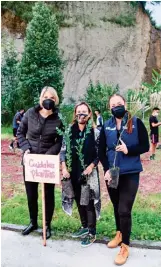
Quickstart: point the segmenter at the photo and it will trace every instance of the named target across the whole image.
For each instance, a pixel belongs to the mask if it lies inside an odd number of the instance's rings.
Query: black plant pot
[[[109,187],[112,188],[117,189],[119,181],[119,174],[120,168],[118,167],[114,167],[110,169],[109,170],[111,178],[111,180],[109,184]]]
[[[69,198],[74,198],[74,194],[73,187],[71,181],[71,179],[69,178],[63,178],[62,181],[62,185],[64,196],[68,197]]]

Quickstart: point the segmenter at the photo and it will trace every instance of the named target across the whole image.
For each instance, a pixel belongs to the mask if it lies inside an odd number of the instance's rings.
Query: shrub
[[[108,109],[107,107],[107,103],[110,96],[118,92],[118,86],[110,85],[103,85],[98,82],[96,85],[92,84],[92,82],[90,82],[90,84],[88,88],[87,87],[87,92],[83,100],[85,100],[91,107],[93,111],[93,112],[97,109],[99,109],[101,112],[104,118],[105,119],[109,118],[109,117],[111,113]]]
[[[58,44],[58,27],[55,16],[44,2],[37,2],[33,8],[33,17],[27,26],[25,43],[24,47],[24,51],[22,55],[22,59],[19,65],[19,90],[26,108],[34,105],[37,101],[42,88],[45,86],[53,86],[57,91],[61,102],[62,99],[63,79],[62,69],[63,71],[63,63],[62,58],[59,51]]]

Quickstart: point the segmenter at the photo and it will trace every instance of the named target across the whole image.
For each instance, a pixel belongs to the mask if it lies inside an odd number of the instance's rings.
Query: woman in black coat
[[[62,143],[62,138],[57,133],[57,127],[61,129],[62,125],[61,121],[58,115],[58,110],[55,106],[59,104],[59,99],[56,91],[54,88],[45,86],[43,89],[40,96],[40,104],[35,107],[30,108],[25,114],[18,129],[17,136],[20,147],[23,151],[24,155],[29,153],[38,154],[57,155],[60,151]],[[26,193],[27,193],[28,205],[30,217],[30,223],[28,227],[23,230],[22,234],[27,235],[34,230],[38,228],[37,220],[38,212],[38,183],[34,182],[25,181]],[[46,216],[46,236],[48,239],[51,235],[51,228],[50,226],[54,210],[55,203],[54,196],[54,184],[45,184],[45,194]],[[25,179],[24,165],[23,169],[24,181]]]
[[[96,208],[94,202],[94,197],[90,198],[89,203],[86,205],[81,203],[82,182],[85,183],[80,179],[82,174],[89,176],[91,175],[94,184],[94,168],[98,169],[97,168],[98,162],[99,162],[97,152],[98,152],[99,134],[99,130],[94,127],[94,125],[89,125],[93,123],[92,116],[92,111],[86,102],[81,102],[75,106],[74,113],[74,119],[70,129],[70,135],[71,165],[71,171],[69,168],[67,158],[70,159],[67,155],[67,143],[62,149],[60,155],[60,159],[62,166],[62,174],[64,178],[70,178],[74,193],[75,197],[74,197],[77,205],[82,227],[78,231],[72,235],[73,238],[84,237],[81,244],[83,247],[87,247],[91,245],[95,242],[96,238]],[[96,183],[99,196],[99,178],[96,170]],[[78,147],[81,142],[82,147]],[[78,153],[79,150],[82,153]],[[84,162],[82,165],[82,161]]]

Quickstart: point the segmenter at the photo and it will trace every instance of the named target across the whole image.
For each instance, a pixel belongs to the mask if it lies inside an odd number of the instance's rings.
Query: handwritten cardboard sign
[[[24,159],[25,167],[25,180],[27,181],[45,183],[60,184],[60,180],[59,161],[59,155],[52,155],[32,154],[27,154]]]

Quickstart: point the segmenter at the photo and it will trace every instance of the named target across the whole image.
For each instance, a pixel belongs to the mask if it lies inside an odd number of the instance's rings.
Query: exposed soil
[[[9,144],[9,140],[2,140],[1,145],[1,154],[2,158],[1,163],[2,168],[1,169],[1,177],[2,195],[5,197],[12,197],[16,193],[20,191],[24,190],[23,181],[22,169],[21,162],[21,152],[19,151],[13,152],[8,149]],[[157,150],[157,156],[158,160],[152,161],[149,160],[149,153],[144,154],[141,158],[144,170],[141,174],[139,191],[144,195],[147,195],[151,193],[157,193],[161,192],[161,150]],[[101,194],[103,199],[108,198],[106,187],[103,177],[103,171],[101,166],[99,166],[101,179]]]

